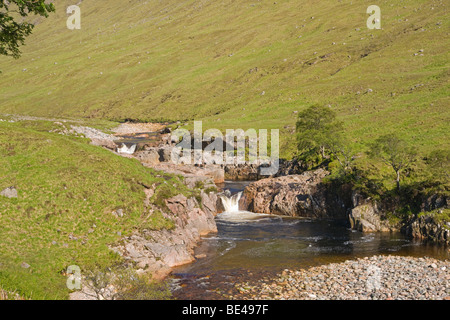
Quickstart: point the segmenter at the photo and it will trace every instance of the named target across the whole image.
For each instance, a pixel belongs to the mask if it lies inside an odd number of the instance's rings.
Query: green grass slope
[[[20,60],[0,56],[0,113],[120,119],[131,118],[145,120],[204,120],[204,128],[280,128],[283,134],[282,154],[292,153],[293,140],[292,131],[296,117],[294,112],[314,103],[330,105],[345,122],[354,140],[371,140],[383,133],[396,131],[426,152],[445,143],[449,117],[449,4],[445,1],[406,0],[402,1],[380,1],[382,30],[368,30],[366,8],[374,1],[331,1],[293,0],[259,1],[255,0],[193,1],[168,0],[164,1],[104,1],[84,0],[79,5],[81,9],[81,30],[68,30],[66,9],[74,1],[57,1],[57,12],[47,19],[40,19],[32,35],[27,40]]]
[[[7,198],[0,195],[0,288],[13,292],[17,292],[23,297],[37,299],[63,299],[68,297],[67,279],[62,273],[71,265],[78,265],[83,270],[108,267],[122,260],[107,247],[133,231],[145,228],[157,229],[173,227],[173,222],[157,214],[149,216],[144,207],[144,185],[154,185],[163,190],[167,196],[188,191],[178,178],[164,175],[142,166],[137,160],[120,157],[106,150],[89,144],[87,139],[61,135],[47,132],[59,126],[49,122],[40,121],[12,123],[2,121],[0,125],[0,190],[14,185],[18,191],[18,198]],[[127,214],[122,218],[118,218],[111,213],[120,208]],[[23,268],[22,263],[28,264],[30,268]]]

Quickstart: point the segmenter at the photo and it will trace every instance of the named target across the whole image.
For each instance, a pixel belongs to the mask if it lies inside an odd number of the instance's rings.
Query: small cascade
[[[125,143],[122,143],[122,146],[119,148],[117,148],[117,152],[120,153],[129,154],[133,154],[136,150],[137,145],[136,144],[132,144],[129,148]]]
[[[239,201],[241,197],[243,192],[241,191],[231,196],[231,195],[228,191],[228,194],[222,195],[220,197],[224,206],[226,212],[232,213],[239,212]]]
[[[232,196],[230,190],[225,190],[223,194],[219,196],[221,200],[224,207],[224,212],[217,215],[217,221],[226,221],[234,223],[242,223],[255,222],[260,220],[265,219],[271,215],[265,214],[255,213],[248,211],[239,209],[239,202],[243,194],[243,190],[233,195]]]

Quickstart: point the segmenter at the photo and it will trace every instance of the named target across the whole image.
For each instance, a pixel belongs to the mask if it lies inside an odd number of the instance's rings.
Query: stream
[[[426,256],[443,259],[450,258],[450,254],[444,246],[410,240],[400,233],[363,233],[349,229],[348,221],[320,220],[259,214],[242,211],[220,213],[216,218],[218,233],[205,236],[195,251],[196,256],[204,256],[191,263],[174,269],[171,281],[172,291],[175,298],[201,300],[222,299],[221,293],[233,294],[236,282],[257,280],[265,276],[273,276],[285,269],[297,269],[375,255],[388,254],[422,257]],[[238,194],[250,182],[226,182],[223,188],[230,191],[235,201],[239,200]]]

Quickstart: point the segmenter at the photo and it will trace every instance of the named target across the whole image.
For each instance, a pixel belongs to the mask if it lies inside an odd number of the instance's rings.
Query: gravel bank
[[[316,267],[304,270],[290,270],[286,269],[274,279],[262,279],[254,283],[247,282],[235,284],[240,294],[225,297],[231,299],[272,299],[317,300],[415,300],[423,299],[430,300],[450,300],[450,260],[443,261],[425,257],[421,258],[394,256],[374,256],[369,258],[353,260]]]

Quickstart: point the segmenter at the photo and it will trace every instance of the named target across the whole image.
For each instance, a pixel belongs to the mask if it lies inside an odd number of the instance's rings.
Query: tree
[[[354,170],[353,163],[355,152],[354,148],[347,142],[347,140],[341,132],[336,132],[331,136],[327,137],[327,138],[324,142],[325,147],[332,153],[339,163],[344,174],[345,175],[350,172]]]
[[[340,134],[343,130],[342,122],[336,120],[336,113],[332,110],[330,108],[319,105],[313,105],[299,113],[296,125],[297,139],[297,144],[300,156],[303,160],[310,161],[314,161],[313,159],[321,158],[321,162],[326,158],[327,152],[327,148],[338,143],[338,139],[340,140],[341,135]]]
[[[52,2],[47,4],[45,0],[0,0],[0,54],[2,55],[11,56],[16,59],[19,58],[21,53],[19,49],[19,46],[24,44],[26,36],[30,35],[34,27],[33,24],[24,20],[28,15],[32,13],[39,16],[48,17],[48,13],[56,11]],[[23,21],[19,21],[20,18]]]
[[[440,149],[432,151],[426,159],[427,168],[429,172],[433,177],[434,181],[440,181],[444,184],[448,183],[450,176],[450,150],[446,149]]]
[[[382,160],[386,164],[390,166],[394,171],[396,175],[397,190],[400,190],[400,184],[401,176],[402,172],[408,168],[411,164],[414,159],[414,154],[413,149],[408,146],[405,141],[401,139],[395,134],[389,134],[379,137],[370,147],[369,156],[373,158],[377,158]]]

